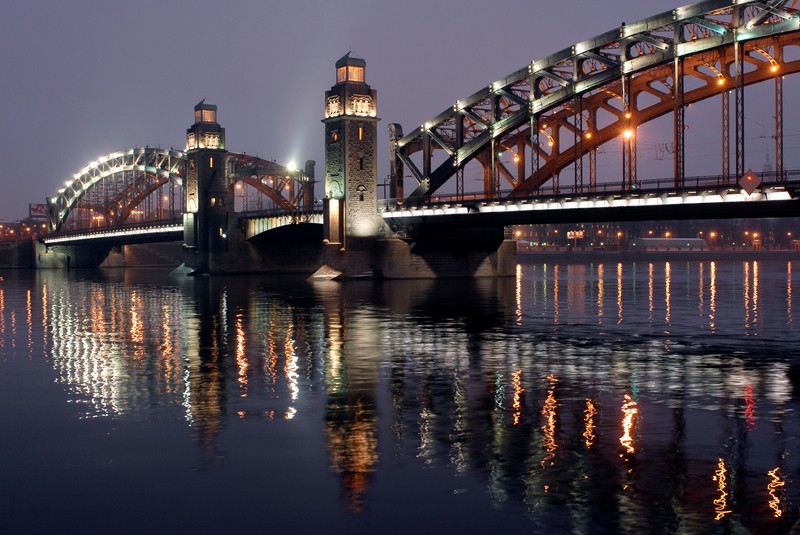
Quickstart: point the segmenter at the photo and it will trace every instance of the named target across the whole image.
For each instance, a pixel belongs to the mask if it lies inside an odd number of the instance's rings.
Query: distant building
[[[708,245],[705,239],[701,238],[634,238],[628,241],[628,248],[631,250],[654,251],[672,250],[697,251],[708,250]]]

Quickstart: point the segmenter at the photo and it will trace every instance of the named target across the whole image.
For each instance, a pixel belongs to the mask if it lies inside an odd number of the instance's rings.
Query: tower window
[[[339,136],[338,131],[333,131],[331,135],[331,139],[333,142],[337,142],[339,138]]]
[[[364,158],[362,157],[363,158],[359,158],[359,169],[362,170],[364,169]]]
[[[195,111],[195,122],[201,122],[216,123],[216,110],[206,109],[199,109]]]
[[[364,82],[364,67],[354,66],[347,66],[347,80],[354,82]]]
[[[213,168],[214,164],[214,159],[213,157],[209,157],[209,168]]]
[[[358,132],[358,138],[360,141],[363,140],[363,127],[359,127]]]
[[[337,69],[336,76],[336,82],[339,83],[344,82],[346,79],[346,72],[347,68],[346,66],[342,66]]]

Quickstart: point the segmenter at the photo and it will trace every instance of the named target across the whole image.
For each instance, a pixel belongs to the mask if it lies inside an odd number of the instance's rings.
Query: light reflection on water
[[[337,493],[315,494],[320,510],[337,511],[316,526],[327,532],[350,526],[375,527],[390,521],[400,499],[415,508],[400,523],[409,530],[424,527],[433,513],[445,526],[456,509],[475,527],[492,527],[497,522],[555,533],[638,533],[660,525],[667,532],[749,529],[755,532],[787,530],[798,518],[798,464],[789,453],[797,432],[798,336],[792,325],[792,262],[652,262],[640,263],[521,263],[511,279],[468,282],[429,281],[339,284],[261,279],[178,279],[133,273],[81,278],[44,273],[33,279],[5,276],[0,285],[0,373],[18,360],[42,361],[64,392],[51,403],[77,403],[79,417],[110,422],[107,433],[136,424],[148,429],[160,424],[191,436],[191,448],[178,441],[160,446],[173,466],[190,457],[202,473],[232,474],[257,451],[243,446],[265,432],[271,439],[257,448],[273,454],[249,465],[251,492],[267,492],[304,503],[304,489],[288,484],[259,487],[257,480],[303,477],[308,487],[323,489],[335,480]],[[148,469],[140,451],[123,449],[111,459],[122,474],[131,466]],[[309,468],[282,460],[289,437],[303,445]],[[99,446],[87,441],[74,463],[90,466]],[[324,455],[327,473],[312,472],[314,455]],[[300,512],[288,507],[271,513],[286,521]],[[210,482],[185,475],[201,492]],[[451,493],[431,495],[437,484]]]

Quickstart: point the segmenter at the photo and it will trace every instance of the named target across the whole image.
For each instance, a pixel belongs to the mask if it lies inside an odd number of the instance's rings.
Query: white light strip
[[[43,242],[48,245],[78,241],[127,236],[146,235],[167,232],[183,232],[184,227],[181,223],[180,225],[172,225],[156,227],[150,227],[134,229],[124,229],[95,232],[81,234],[62,237],[47,237],[43,238]]]
[[[520,211],[558,211],[563,210],[667,206],[680,205],[783,201],[792,200],[792,195],[782,188],[769,190],[749,195],[743,191],[732,193],[707,192],[702,194],[682,195],[641,196],[630,198],[616,198],[610,197],[590,199],[582,198],[549,199],[544,201],[526,202],[505,201],[501,203],[492,203],[478,204],[476,213],[490,213]],[[449,206],[400,207],[382,212],[383,219],[445,216],[469,213],[469,208],[462,206]]]

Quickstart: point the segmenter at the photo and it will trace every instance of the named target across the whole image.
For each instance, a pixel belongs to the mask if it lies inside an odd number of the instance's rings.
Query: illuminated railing
[[[600,185],[593,191],[563,191],[556,193],[544,193],[523,197],[494,196],[481,193],[429,197],[424,204],[402,204],[402,199],[386,199],[379,203],[379,209],[383,218],[388,219],[418,216],[455,215],[476,212],[503,212],[514,211],[641,207],[688,204],[758,201],[786,201],[797,197],[793,194],[800,186],[800,170],[788,172],[784,181],[767,181],[776,178],[768,174],[758,175],[763,180],[756,191],[749,195],[736,183],[726,183],[717,175],[686,178],[682,188],[675,188],[673,179],[657,179],[640,181],[635,189],[620,189],[619,184],[608,183]]]
[[[48,236],[40,239],[46,245],[53,245],[65,243],[94,240],[105,240],[113,238],[119,238],[169,233],[183,233],[184,228],[182,220],[173,220],[148,225],[134,224],[99,230],[69,233]]]
[[[727,181],[720,175],[701,175],[685,178],[683,187],[676,189],[673,178],[663,178],[640,180],[633,188],[622,188],[620,182],[607,182],[599,184],[593,189],[570,186],[561,187],[558,191],[549,191],[547,187],[541,188],[536,194],[522,197],[514,197],[511,191],[502,192],[498,195],[484,192],[472,192],[459,194],[429,196],[423,204],[414,204],[409,207],[431,207],[446,204],[476,202],[511,202],[552,200],[573,198],[577,196],[590,197],[598,196],[623,195],[631,196],[644,193],[653,194],[680,194],[701,189],[712,189],[729,188],[733,190],[740,190],[738,183],[731,180]],[[800,187],[800,169],[785,172],[783,180],[777,180],[775,173],[755,173],[762,181],[759,189],[772,189],[791,186]],[[404,206],[405,199],[381,199],[378,203],[382,211],[389,210]]]

